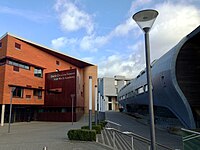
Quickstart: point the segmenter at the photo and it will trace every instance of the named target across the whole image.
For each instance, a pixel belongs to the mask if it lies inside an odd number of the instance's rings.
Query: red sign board
[[[76,94],[76,69],[69,69],[71,70],[67,70],[56,72],[47,73],[45,76],[45,89],[46,89],[45,93],[45,97],[44,106],[59,107],[71,107],[71,94]]]

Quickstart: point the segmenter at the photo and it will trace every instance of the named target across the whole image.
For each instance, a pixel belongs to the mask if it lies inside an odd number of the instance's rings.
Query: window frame
[[[7,60],[7,64],[9,65],[18,67],[26,70],[30,70],[30,66],[23,63],[22,63],[15,61],[11,60]]]
[[[138,95],[142,94],[146,91],[144,91],[144,87],[142,86],[140,87],[135,90],[137,94]]]
[[[114,80],[114,85],[117,86],[118,85],[118,81],[116,80]]]
[[[12,94],[12,97],[15,98],[23,98],[24,92],[24,88],[20,87],[16,87]]]
[[[20,50],[21,50],[21,44],[20,44],[16,42],[15,43],[15,49]]]
[[[56,60],[56,65],[59,66],[60,65],[60,61]]]
[[[19,72],[19,67],[17,66],[13,66],[13,71],[18,72]]]
[[[37,99],[42,99],[42,90],[40,89],[34,89],[33,92],[33,96],[35,96],[39,98]]]
[[[36,77],[43,78],[43,70],[44,69],[35,67],[34,70],[34,76]],[[39,72],[40,71],[42,72]]]

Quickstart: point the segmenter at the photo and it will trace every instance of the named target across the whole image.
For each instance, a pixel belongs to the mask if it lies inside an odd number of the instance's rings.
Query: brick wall
[[[4,82],[3,95],[3,102],[0,101],[0,103],[2,103],[9,104],[10,100],[10,89],[9,84],[23,86],[32,86],[32,88],[36,88],[41,87],[44,89],[45,79],[45,73],[51,72],[55,72],[57,70],[55,69],[63,70],[67,70],[71,68],[75,68],[78,70],[79,76],[80,91],[77,91],[77,93],[80,97],[82,91],[84,96],[85,102],[85,107],[88,107],[88,85],[87,81],[90,75],[93,76],[93,101],[94,99],[94,85],[98,83],[96,83],[97,77],[97,66],[93,66],[87,67],[83,69],[77,67],[71,64],[56,57],[38,49],[38,47],[32,45],[21,40],[15,38],[9,35],[8,35],[1,40],[7,40],[7,46],[6,48],[7,52],[7,56],[12,57],[19,60],[45,68],[43,71],[43,78],[35,77],[34,74],[34,67],[32,66],[31,65],[30,70],[26,70],[21,68],[20,67],[19,72],[13,71],[13,66],[6,64],[5,67],[5,81],[0,81],[0,82]],[[20,104],[43,105],[44,103],[44,91],[43,94],[42,99],[38,100],[33,95],[33,90],[28,89],[24,89],[24,97],[22,98],[13,98],[13,104]],[[21,49],[16,49],[15,47],[15,43],[17,43],[21,45]],[[25,95],[31,95],[31,98],[25,98]],[[59,65],[56,64],[56,61],[59,61]],[[83,88],[83,84],[85,84],[84,89]],[[2,74],[1,70],[0,74]],[[2,89],[0,86],[0,90]]]
[[[84,87],[85,103],[85,113],[88,113],[89,111],[89,76],[92,76],[92,110],[93,114],[95,110],[94,111],[95,107],[95,85],[97,85],[97,66],[90,66],[85,68],[84,69]]]
[[[5,57],[6,56],[7,42],[7,36],[2,39],[0,41],[2,43],[2,47],[0,49],[0,58]]]
[[[0,104],[2,104],[3,100],[3,91],[4,81],[4,77],[5,67],[4,66],[0,66]]]
[[[5,66],[1,65],[3,66],[0,66],[0,104],[2,104],[3,100],[3,94],[4,80],[5,70]],[[2,47],[0,49],[0,59],[6,56],[7,42],[7,37],[6,37],[0,40],[1,44],[2,42]]]

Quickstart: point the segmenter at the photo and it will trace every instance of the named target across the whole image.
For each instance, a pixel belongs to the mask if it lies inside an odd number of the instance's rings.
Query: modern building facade
[[[155,62],[151,64],[152,80],[153,90],[154,108],[155,116],[157,117],[175,118],[179,120],[185,128],[189,128],[192,129],[200,127],[200,60],[200,26],[186,36],[174,47],[165,54],[159,59]],[[144,113],[144,112],[148,113],[148,107],[149,103],[147,83],[146,76],[146,68],[134,79],[130,81],[130,83],[120,89],[118,96],[118,101],[123,107],[125,111],[129,112]]]
[[[58,52],[25,39],[7,33],[0,38],[0,99],[1,125],[3,125],[4,121],[8,121],[10,104],[11,100],[13,105],[12,114],[12,121],[38,120],[57,121],[71,121],[72,108],[74,108],[74,121],[78,120],[83,113],[88,113],[88,102],[89,96],[88,92],[89,88],[89,76],[92,76],[93,94],[95,91],[94,87],[97,83],[97,66]],[[72,95],[74,95],[74,105],[72,106]],[[94,100],[94,93],[93,98]]]
[[[119,107],[117,99],[117,95],[119,90],[127,83],[132,79],[125,78],[125,76],[115,76],[113,77],[108,77],[98,78],[98,91],[100,106],[100,110],[107,111],[111,110],[116,111],[120,110],[119,109]]]

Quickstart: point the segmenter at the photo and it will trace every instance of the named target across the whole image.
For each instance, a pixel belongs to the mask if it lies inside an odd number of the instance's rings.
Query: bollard
[[[42,149],[44,150],[48,150],[46,146]]]
[[[151,150],[151,146],[149,144],[148,149],[149,150]]]

